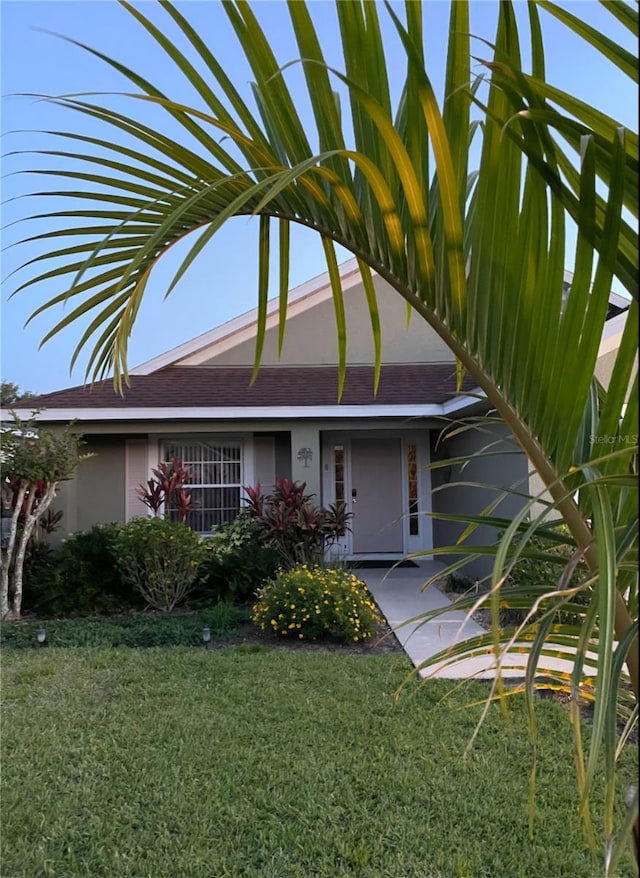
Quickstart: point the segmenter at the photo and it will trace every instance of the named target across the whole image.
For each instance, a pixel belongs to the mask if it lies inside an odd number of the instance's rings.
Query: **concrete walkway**
[[[387,569],[362,569],[354,571],[368,586],[387,621],[409,658],[416,667],[435,654],[465,639],[486,633],[485,629],[472,620],[466,620],[464,611],[451,611],[426,623],[418,621],[406,624],[408,620],[434,609],[444,607],[452,603],[434,583],[422,592],[423,583],[445,566],[437,561],[421,561],[419,567]],[[495,677],[494,656],[490,653],[484,653],[446,667],[440,666],[419,671],[422,677],[433,676],[452,679],[491,678]],[[516,654],[503,664],[503,677],[511,679],[524,679],[521,654]],[[572,667],[571,659],[546,656],[543,661],[546,668],[562,672],[570,672]],[[587,672],[592,673],[594,667],[585,665]]]

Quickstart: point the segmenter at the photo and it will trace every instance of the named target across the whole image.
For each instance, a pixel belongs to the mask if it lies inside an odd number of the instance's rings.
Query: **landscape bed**
[[[398,699],[393,696],[411,668],[402,654],[349,655],[302,650],[271,650],[249,644],[212,650],[182,647],[137,649],[105,648],[3,650],[3,874],[10,878],[147,878],[287,878],[343,878],[448,878],[545,875],[581,877],[602,874],[602,853],[590,853],[577,813],[571,732],[565,710],[541,699],[535,835],[528,841],[528,778],[532,761],[523,700],[512,698],[506,719],[493,707],[467,759],[461,757],[479,714],[479,707],[464,708],[487,693],[479,682],[453,691],[451,680],[409,686]],[[620,797],[636,771],[636,747],[627,747],[619,765]],[[630,856],[619,874],[637,874]]]

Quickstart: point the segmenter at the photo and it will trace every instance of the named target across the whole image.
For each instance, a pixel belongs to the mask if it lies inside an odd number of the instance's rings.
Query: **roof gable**
[[[157,370],[172,365],[197,365],[194,361],[204,362],[246,341],[255,339],[257,325],[258,309],[255,308],[180,345],[129,370],[131,375],[148,375]],[[288,318],[302,313],[332,297],[332,292],[329,276],[326,272],[289,291],[287,311]],[[341,264],[339,268],[343,292],[362,282],[356,258]],[[270,299],[267,308],[267,330],[278,325],[278,299]]]
[[[294,365],[298,366],[335,364],[337,360],[335,331],[332,318],[328,320],[332,291],[328,273],[324,273],[291,290],[288,297],[285,343],[281,359],[276,340],[279,320],[279,304],[277,298],[268,301],[265,342],[262,360],[263,366]],[[131,376],[145,376],[170,366],[218,366],[225,367],[246,366],[253,363],[258,314],[257,308],[247,312],[131,369]],[[429,325],[423,321],[413,320],[414,329],[406,328],[405,305],[389,285],[373,273],[381,307],[383,362],[445,362],[453,359],[451,353]],[[371,364],[374,358],[371,332],[363,295],[356,309],[354,302],[362,282],[356,258],[340,265],[340,276],[350,322],[347,334],[349,347],[348,362],[354,364]],[[629,306],[628,299],[611,292],[607,321],[625,312]],[[564,271],[565,295],[569,288],[573,277],[571,272]]]

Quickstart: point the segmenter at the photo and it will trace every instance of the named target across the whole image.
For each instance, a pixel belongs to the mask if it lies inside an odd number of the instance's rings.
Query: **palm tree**
[[[591,571],[576,589],[594,587],[580,626],[556,626],[551,609],[534,631],[527,697],[532,698],[534,662],[556,645],[577,647],[573,686],[577,689],[587,648],[596,645],[598,666],[591,749],[579,774],[585,820],[597,760],[603,749],[607,762],[606,868],[613,871],[620,847],[613,845],[615,714],[625,709],[625,680],[638,696],[635,443],[623,439],[635,433],[637,402],[633,364],[637,345],[637,236],[628,216],[637,217],[637,135],[547,82],[538,7],[543,7],[607,58],[622,76],[637,76],[637,59],[573,15],[545,0],[529,4],[532,70],[523,71],[520,32],[511,2],[500,3],[495,45],[485,46],[484,77],[472,80],[468,5],[462,0],[451,3],[444,106],[437,102],[424,55],[421,3],[407,2],[404,21],[385,4],[404,51],[406,77],[398,106],[392,106],[377,3],[336,3],[345,72],[328,69],[307,4],[296,0],[287,3],[316,127],[312,139],[305,130],[281,68],[249,4],[240,0],[222,4],[255,80],[252,86],[257,113],[246,103],[205,39],[172,4],[161,2],[166,22],[161,30],[141,8],[121,2],[197,93],[199,110],[171,100],[142,75],[89,48],[133,83],[133,101],[155,104],[192,137],[193,149],[139,120],[135,107],[128,116],[81,95],[56,98],[57,103],[103,123],[111,133],[103,140],[73,132],[61,134],[72,146],[52,154],[69,158],[82,151],[82,164],[72,171],[74,210],[51,212],[50,218],[68,217],[68,226],[46,240],[42,259],[57,259],[56,267],[30,277],[23,289],[50,277],[68,278],[64,290],[39,311],[69,301],[80,303],[49,332],[48,338],[87,313],[96,313],[73,355],[92,342],[88,373],[93,379],[113,372],[116,388],[127,378],[127,342],[151,271],[173,244],[193,232],[199,234],[167,289],[171,290],[215,234],[232,216],[260,216],[257,370],[265,328],[270,244],[274,224],[279,228],[281,341],[286,317],[290,224],[305,225],[321,236],[332,285],[342,373],[345,365],[346,331],[335,244],[357,256],[369,305],[376,349],[380,351],[380,329],[371,272],[379,273],[442,338],[513,433],[549,493],[546,520],[523,516],[509,525],[495,555],[491,602],[497,607],[500,587],[517,558],[535,553],[527,544],[536,531],[551,546],[561,538],[545,522],[554,514],[566,524],[573,553],[568,572],[583,558]],[[607,392],[592,378],[614,277],[634,298]],[[620,0],[604,7],[637,36],[636,7]],[[573,221],[578,227],[574,265],[565,266],[567,226]],[[565,602],[567,572],[544,593]],[[167,34],[170,28],[190,46],[188,57]],[[570,291],[563,294],[564,267],[574,270]],[[496,626],[492,636],[499,653],[501,633]],[[342,106],[334,85],[349,97]],[[558,562],[552,550],[540,556]]]

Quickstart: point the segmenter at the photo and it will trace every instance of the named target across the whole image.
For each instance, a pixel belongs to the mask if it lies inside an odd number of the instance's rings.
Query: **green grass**
[[[479,683],[441,702],[451,683],[432,682],[394,700],[394,691],[409,667],[401,657],[280,652],[254,653],[231,648],[210,652],[180,647],[169,649],[72,649],[3,651],[3,878],[283,878],[432,878],[511,878],[535,876],[577,878],[601,874],[601,856],[589,852],[577,817],[570,731],[566,713],[555,704],[539,702],[541,732],[536,832],[532,844],[527,839],[527,781],[531,760],[523,706],[515,702],[506,719],[493,708],[468,759],[460,758],[479,709],[457,710],[487,690]],[[620,770],[625,784],[635,772],[635,750],[629,747]],[[629,860],[624,875],[635,874]]]

